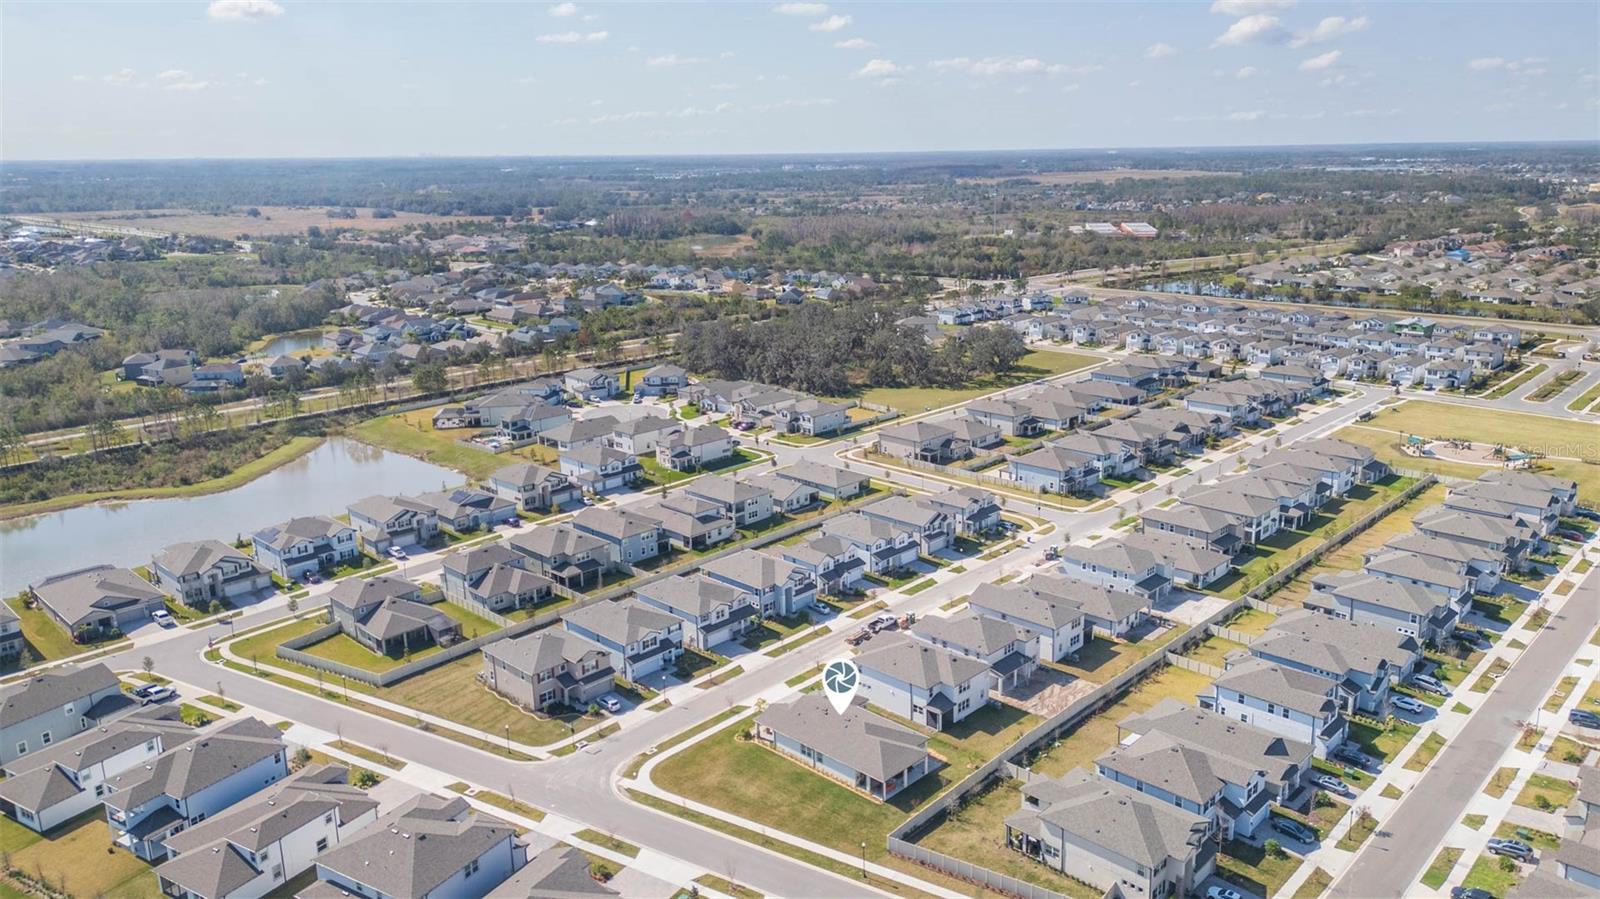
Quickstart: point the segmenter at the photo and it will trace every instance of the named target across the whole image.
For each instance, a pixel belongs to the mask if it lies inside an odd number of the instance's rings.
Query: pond
[[[337,436],[328,440],[308,454],[238,488],[204,496],[94,504],[25,518],[0,521],[0,595],[11,596],[44,577],[101,563],[132,567],[149,563],[156,552],[174,542],[211,538],[228,542],[266,526],[303,514],[343,515],[346,505],[373,494],[413,494],[461,484],[464,478],[459,472]]]
[[[281,355],[291,355],[321,347],[323,332],[319,330],[309,330],[284,334],[274,338],[263,347],[259,354],[263,357],[271,357]]]

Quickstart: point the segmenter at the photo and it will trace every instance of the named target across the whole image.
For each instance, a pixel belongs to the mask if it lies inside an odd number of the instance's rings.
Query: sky
[[[0,5],[0,159],[85,159],[782,153],[1600,139],[1600,3],[1586,2],[1298,2],[1294,0],[977,3],[890,2],[408,3],[242,0],[103,3],[8,1]]]

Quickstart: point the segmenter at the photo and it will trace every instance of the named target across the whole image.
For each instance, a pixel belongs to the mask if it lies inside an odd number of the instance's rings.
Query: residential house
[[[620,392],[620,385],[616,376],[588,367],[568,371],[563,378],[563,387],[573,397],[588,402],[594,402],[614,397]]]
[[[1075,452],[1085,457],[1097,469],[1099,478],[1124,478],[1136,473],[1142,463],[1135,448],[1122,441],[1103,436],[1095,432],[1075,432],[1051,441],[1047,445]]]
[[[936,464],[946,464],[971,455],[970,445],[960,438],[949,428],[928,422],[912,422],[882,429],[877,433],[876,452],[891,456]]]
[[[489,486],[497,495],[513,502],[522,510],[543,513],[577,501],[581,498],[581,489],[566,475],[554,469],[533,463],[518,462],[498,469],[490,475]]]
[[[631,505],[630,510],[656,523],[662,543],[687,551],[701,551],[734,538],[737,533],[736,524],[720,505],[681,492]]]
[[[538,434],[538,439],[545,445],[551,446],[564,454],[585,447],[607,445],[619,421],[611,415],[599,415],[588,418],[570,420]]]
[[[461,637],[461,624],[423,600],[420,587],[409,581],[389,575],[368,578],[349,578],[339,581],[328,595],[331,617],[344,634],[374,653],[398,658],[431,645],[449,645]]]
[[[621,600],[601,602],[573,610],[563,616],[563,628],[601,645],[609,655],[609,665],[624,679],[636,683],[673,665],[682,653],[684,620],[646,605],[633,597]]]
[[[997,497],[988,491],[977,487],[959,487],[917,498],[916,502],[924,506],[944,513],[951,520],[956,536],[975,537],[996,531],[1001,525],[1001,508]]]
[[[795,565],[812,578],[820,594],[841,595],[854,592],[868,570],[864,554],[858,554],[853,544],[834,536],[818,535],[806,539],[797,544],[780,545],[774,549],[785,561]]]
[[[448,897],[452,899],[482,899],[525,865],[527,846],[519,839],[516,827],[475,811],[464,797],[423,794],[410,799],[316,858],[318,883],[299,895],[321,899],[342,895],[389,899],[409,897]]]
[[[410,497],[379,495],[365,498],[347,507],[351,525],[356,528],[361,541],[368,550],[377,553],[386,552],[390,547],[423,546],[433,541],[439,533],[438,513],[434,507]]]
[[[21,629],[20,616],[10,606],[0,603],[0,665],[12,664],[21,658],[27,643]]]
[[[1323,758],[1344,742],[1348,734],[1348,721],[1344,714],[1352,698],[1336,679],[1252,656],[1230,661],[1225,671],[1197,697],[1200,707],[1311,746],[1316,756]]]
[[[279,730],[256,718],[250,717],[225,722],[195,739],[168,750],[143,766],[132,768],[107,779],[103,801],[112,844],[128,850],[144,861],[159,862],[169,857],[165,839],[224,811],[239,801],[288,776],[287,751]]]
[[[653,396],[675,395],[689,383],[687,374],[681,367],[668,363],[663,363],[649,368],[637,380],[633,390],[636,395]]]
[[[789,618],[813,608],[817,591],[817,580],[801,566],[766,551],[742,549],[706,562],[700,570],[705,576],[754,596],[763,617]]]
[[[183,722],[176,706],[145,707],[74,736],[56,740],[1,766],[5,779],[0,782],[0,811],[31,830],[44,833],[97,806],[106,792],[106,779],[146,763],[162,753],[194,738],[196,732]]]
[[[570,590],[585,590],[601,582],[605,572],[617,568],[612,562],[610,545],[597,537],[562,524],[541,526],[513,535],[507,542],[511,549],[526,558],[529,570],[546,577]]]
[[[809,462],[800,462],[775,470],[774,475],[808,486],[816,491],[817,495],[829,501],[850,499],[860,495],[868,490],[870,479],[866,476],[832,466]]]
[[[361,554],[355,528],[329,516],[302,516],[259,530],[252,535],[255,561],[287,581],[299,581],[307,574],[332,569],[349,562]]]
[[[102,662],[78,667],[62,667],[40,671],[12,684],[0,687],[0,767],[10,770],[14,761],[32,752],[47,748],[129,711],[135,704],[122,693],[120,681]]]
[[[1505,572],[1505,557],[1492,550],[1462,541],[1428,536],[1420,533],[1408,533],[1391,539],[1379,549],[1368,551],[1367,557],[1388,552],[1399,552],[1434,559],[1463,573],[1469,580],[1469,591],[1481,593],[1493,593],[1498,590],[1502,576]]]
[[[700,477],[692,480],[679,489],[681,493],[715,505],[739,527],[751,527],[767,521],[773,515],[773,500],[770,492],[758,484],[747,481],[739,481],[727,476],[713,475]]]
[[[969,610],[951,617],[932,615],[919,618],[910,630],[913,636],[928,643],[981,661],[988,665],[993,676],[995,688],[1003,692],[1014,689],[1028,682],[1038,667],[1038,643],[1034,631],[1015,623]]]
[[[857,514],[873,521],[882,522],[911,533],[916,536],[920,555],[931,555],[952,546],[955,533],[955,524],[951,515],[932,505],[910,497],[896,495],[861,507]]]
[[[682,432],[684,425],[680,420],[653,415],[648,415],[619,423],[615,425],[609,439],[609,445],[614,449],[630,455],[649,455],[653,457],[661,440]]]
[[[827,519],[821,527],[822,535],[839,540],[865,564],[867,574],[877,575],[902,569],[915,562],[920,553],[920,540],[913,530],[880,519],[870,518],[857,511]]]
[[[559,843],[530,858],[524,866],[489,893],[486,899],[601,899],[621,895],[618,891],[594,879],[590,872],[591,860],[585,853],[571,846]]]
[[[258,899],[313,868],[315,858],[377,820],[378,802],[347,782],[348,769],[335,765],[312,765],[224,811],[167,838],[166,847],[171,857],[155,869],[162,895],[188,899]]]
[[[582,709],[612,689],[616,672],[611,663],[611,654],[606,648],[576,632],[560,628],[545,628],[520,637],[492,642],[483,649],[483,666],[480,678],[484,685],[526,709],[545,713],[553,707]]]
[[[1101,469],[1093,456],[1051,442],[1047,442],[1023,455],[1006,455],[1007,473],[1012,480],[1049,493],[1073,494],[1091,491],[1100,483]]]
[[[1238,533],[1238,517],[1220,511],[1180,502],[1164,508],[1159,506],[1148,509],[1141,515],[1140,532],[1153,532],[1185,537],[1202,541],[1209,547],[1231,557],[1245,546]]]
[[[1119,538],[1126,546],[1150,553],[1158,560],[1164,573],[1175,582],[1196,589],[1204,589],[1228,574],[1232,568],[1232,556],[1213,548],[1203,539],[1157,530],[1145,530]]]
[[[213,601],[228,601],[252,597],[273,588],[270,573],[242,551],[216,540],[204,540],[169,545],[154,557],[151,568],[155,583],[167,594],[191,607],[205,608]]]
[[[873,704],[914,723],[940,730],[962,720],[986,704],[988,691],[994,685],[994,674],[986,662],[900,634],[890,634],[877,639],[855,659],[860,675],[859,694]]]
[[[1123,539],[1111,538],[1090,546],[1068,544],[1062,547],[1060,569],[1062,574],[1078,580],[1102,585],[1144,597],[1152,603],[1159,601],[1170,589],[1172,581],[1160,559],[1150,551],[1131,545]]]
[[[636,563],[655,557],[664,550],[659,524],[655,520],[628,510],[589,507],[582,510],[568,522],[571,528],[598,538],[608,545],[610,567],[619,570],[626,570]]]
[[[441,584],[446,598],[470,609],[478,607],[498,613],[534,606],[553,599],[552,580],[526,569],[526,558],[503,543],[490,543],[449,553],[443,562]]]
[[[674,471],[691,471],[700,470],[732,457],[738,447],[734,436],[724,429],[716,426],[694,426],[680,433],[670,435],[658,442],[655,452],[657,464]]]
[[[1071,598],[1040,590],[1029,584],[1003,584],[985,583],[978,586],[969,597],[968,606],[973,613],[1022,627],[1035,635],[1037,659],[1055,662],[1076,654],[1083,648],[1087,630],[1086,617],[1082,606]]]
[[[166,610],[166,595],[130,569],[100,565],[48,577],[28,588],[28,596],[77,641],[91,640],[117,632],[125,632],[149,620],[152,613]],[[19,624],[15,633],[21,634]]]
[[[1005,436],[1015,438],[1032,437],[1037,435],[1044,429],[1026,403],[997,399],[978,399],[967,404],[965,411],[965,417],[996,428]]]
[[[869,711],[860,699],[838,714],[822,694],[807,694],[785,702],[768,705],[757,718],[754,736],[763,744],[805,766],[881,801],[886,801],[937,768],[939,763],[930,756],[925,735]]]
[[[818,502],[818,493],[815,487],[783,477],[775,472],[768,471],[745,478],[744,483],[770,494],[774,513],[794,514],[806,510]]]
[[[1245,545],[1253,545],[1272,536],[1282,527],[1280,502],[1235,489],[1230,480],[1184,494],[1178,505],[1187,505],[1225,516],[1232,521],[1233,531]]]
[[[1421,659],[1421,645],[1416,638],[1391,629],[1354,621],[1338,619],[1309,610],[1297,610],[1280,616],[1267,633],[1250,644],[1248,653],[1265,660],[1339,681],[1353,696],[1353,710],[1381,720],[1389,715],[1390,685],[1410,675]]]
[[[1005,819],[1006,846],[1058,872],[1110,895],[1171,899],[1188,896],[1215,872],[1217,854],[1209,818],[1079,768],[1061,778],[1032,780],[1022,786],[1022,808]]]
[[[1084,641],[1092,639],[1096,630],[1110,638],[1123,638],[1147,619],[1152,602],[1149,597],[1114,586],[1109,583],[1095,582],[1048,574],[1037,574],[1027,580],[1024,586],[1056,602],[1069,601],[1078,605],[1084,616]]]
[[[559,458],[560,471],[587,494],[596,496],[630,487],[644,476],[644,469],[632,454],[606,446],[590,444],[562,453]]]
[[[741,637],[760,623],[761,607],[754,594],[699,573],[662,578],[639,587],[634,591],[638,601],[677,617],[684,622],[683,639],[685,645],[708,650]]]
[[[1407,581],[1383,577],[1361,571],[1342,571],[1317,575],[1313,580],[1312,589],[1303,602],[1305,607],[1334,617],[1393,629],[1426,643],[1436,641],[1453,627],[1460,611],[1447,595]]]

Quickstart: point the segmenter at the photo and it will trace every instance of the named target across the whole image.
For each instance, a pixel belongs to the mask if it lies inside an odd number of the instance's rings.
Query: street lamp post
[[[862,877],[864,880],[868,879],[866,852],[867,845],[865,841],[861,841],[860,845],[862,861]]]

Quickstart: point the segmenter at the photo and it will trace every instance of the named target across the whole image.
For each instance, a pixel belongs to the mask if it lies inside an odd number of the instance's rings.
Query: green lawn
[[[1407,760],[1403,766],[1406,770],[1420,771],[1426,768],[1447,743],[1444,737],[1436,732],[1430,734]]]
[[[437,406],[401,413],[382,416],[364,421],[351,428],[350,434],[361,441],[416,457],[440,465],[452,468],[474,479],[484,480],[495,470],[517,460],[510,457],[516,453],[500,455],[462,442],[462,438],[470,434],[468,430],[434,430],[431,417],[438,410]]]
[[[1364,809],[1357,812],[1357,817],[1344,836],[1337,841],[1336,848],[1346,851],[1353,852],[1357,851],[1376,829],[1378,824],[1377,819]]]
[[[1102,893],[1078,881],[1061,876],[1043,865],[1005,848],[1003,842],[1005,818],[1015,813],[1022,805],[1019,781],[1007,779],[995,782],[964,803],[958,811],[941,819],[936,826],[916,839],[917,846],[944,853],[1006,875],[1062,893],[1074,899],[1100,899]]]
[[[1393,717],[1386,726],[1380,729],[1363,720],[1351,721],[1349,727],[1349,736],[1359,744],[1365,753],[1379,757],[1385,762],[1392,761],[1405,746],[1409,743],[1419,730],[1418,725]]]
[[[1541,774],[1532,774],[1515,800],[1516,805],[1547,811],[1558,812],[1569,804],[1576,792],[1576,787],[1572,782]]]
[[[1269,854],[1262,848],[1237,840],[1231,840],[1224,843],[1218,858],[1219,876],[1242,887],[1258,896],[1274,897],[1302,863],[1303,859],[1280,848],[1277,854]]]
[[[1225,626],[1231,629],[1254,635],[1262,635],[1275,622],[1277,615],[1248,606],[1242,609],[1226,622]]]
[[[1210,636],[1184,653],[1185,656],[1195,661],[1220,667],[1224,667],[1226,657],[1233,652],[1246,648],[1243,644],[1217,636]]]
[[[89,651],[101,644],[76,644],[71,638],[42,607],[26,608],[20,598],[12,598],[5,602],[18,615],[26,646],[24,657],[31,651],[33,658],[32,665]],[[0,672],[4,673],[21,668],[17,662],[9,662]]]
[[[471,639],[493,633],[501,629],[500,625],[461,606],[448,602],[441,601],[430,606],[461,624],[462,637]]]
[[[1188,630],[1182,626],[1174,626],[1163,632],[1135,642],[1112,641],[1097,633],[1085,643],[1074,662],[1051,663],[1052,666],[1080,678],[1096,683],[1107,682],[1147,656],[1162,649]]]
[[[1066,352],[1035,351],[1023,356],[1015,372],[1004,377],[983,379],[962,387],[949,388],[927,387],[872,388],[861,392],[857,399],[866,402],[895,408],[907,414],[914,414],[960,402],[1033,380],[1083,368],[1101,362],[1098,357]]]
[[[1318,867],[1306,878],[1290,899],[1316,899],[1324,893],[1332,884],[1332,876],[1322,868]]]
[[[11,829],[0,831],[6,835],[12,866],[37,875],[41,873],[52,886],[71,895],[86,897],[103,896],[109,899],[153,899],[160,896],[157,880],[149,866],[126,850],[113,847],[103,808],[97,807],[66,823],[42,839],[36,838],[18,850],[9,850]]]
[[[1483,889],[1498,899],[1503,899],[1521,880],[1513,862],[1513,871],[1502,870],[1500,857],[1484,852],[1474,863],[1462,884],[1463,887]]]
[[[375,653],[343,633],[340,633],[302,648],[302,652],[342,664],[376,673],[382,673],[436,653],[443,648],[435,644],[422,647],[406,656],[389,656]]]
[[[1444,847],[1439,851],[1421,877],[1421,882],[1431,889],[1437,889],[1444,884],[1462,853],[1461,848],[1451,847]]]

